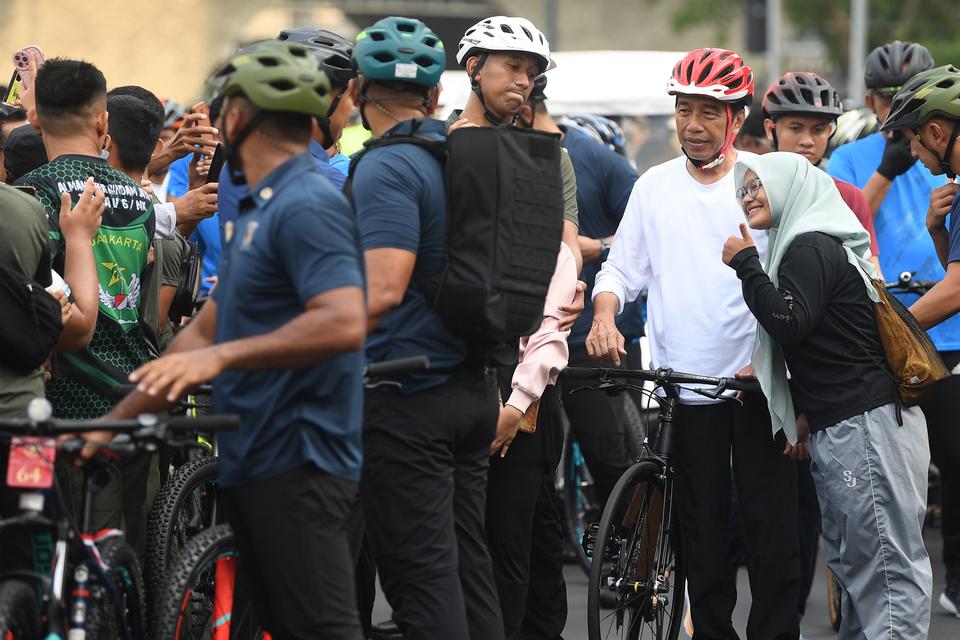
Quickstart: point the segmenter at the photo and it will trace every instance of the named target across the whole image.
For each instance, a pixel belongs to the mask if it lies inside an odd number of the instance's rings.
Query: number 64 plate
[[[55,439],[38,437],[14,437],[11,442],[8,469],[6,481],[7,486],[14,488],[43,489],[50,488],[53,483],[53,474],[56,451]]]

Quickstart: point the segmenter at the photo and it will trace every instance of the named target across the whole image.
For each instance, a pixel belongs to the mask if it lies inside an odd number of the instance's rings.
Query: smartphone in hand
[[[215,149],[209,170],[206,176],[205,182],[209,184],[210,183],[219,182],[221,172],[225,161],[224,154],[222,150],[222,145],[218,144]]]
[[[20,76],[18,71],[15,69],[3,97],[3,102],[9,105],[15,105],[20,103],[20,94],[19,90],[20,80]]]
[[[45,62],[45,57],[41,49],[35,45],[28,45],[28,46],[15,51],[12,57],[15,68],[20,76],[20,80],[23,84],[24,88],[29,88],[29,84],[30,80],[28,71],[30,67],[29,62],[30,58],[34,59],[38,71]]]

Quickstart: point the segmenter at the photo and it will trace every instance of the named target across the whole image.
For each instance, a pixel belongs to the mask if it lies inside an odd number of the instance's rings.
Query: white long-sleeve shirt
[[[593,296],[606,292],[616,294],[620,304],[618,313],[647,287],[648,332],[653,367],[669,367],[680,372],[712,376],[732,376],[750,361],[756,334],[756,321],[743,300],[741,285],[734,271],[721,261],[722,248],[729,235],[740,235],[739,224],[746,220],[735,195],[734,174],[732,170],[717,183],[704,185],[696,181],[686,169],[686,157],[682,156],[647,170],[636,182],[608,257],[596,279]],[[706,404],[714,401],[688,391],[681,391],[681,401],[690,404]],[[767,240],[764,232],[752,232],[763,257]]]

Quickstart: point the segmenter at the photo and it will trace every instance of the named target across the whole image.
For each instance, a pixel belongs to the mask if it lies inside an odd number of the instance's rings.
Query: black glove
[[[896,131],[891,137],[887,139],[882,159],[877,171],[883,177],[891,181],[908,171],[917,160],[911,155],[910,142],[900,131]]]

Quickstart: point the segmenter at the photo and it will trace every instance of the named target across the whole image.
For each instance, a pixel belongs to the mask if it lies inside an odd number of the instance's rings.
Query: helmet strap
[[[939,166],[952,181],[956,178],[956,172],[952,171],[950,160],[955,144],[960,133],[960,120],[956,120],[948,141],[947,147],[942,157],[939,156]]]
[[[249,137],[265,118],[266,114],[262,111],[257,111],[243,129],[235,136],[233,140],[226,140],[226,134],[224,137],[223,149],[226,160],[230,167],[229,178],[234,185],[242,185],[246,184],[246,178],[242,169],[238,169],[239,165],[239,149],[242,143]]]
[[[325,117],[317,116],[315,119],[323,135],[323,141],[322,145],[324,149],[329,149],[337,143],[333,138],[330,128],[330,124],[331,118],[341,102],[343,95],[346,89],[341,89],[332,100],[329,106]]]
[[[486,62],[490,52],[485,51],[479,54],[477,63],[473,71],[470,76],[471,89],[477,97],[484,108],[484,116],[487,121],[494,126],[501,126],[507,124],[506,120],[491,112],[486,103],[483,92],[477,77],[481,69]],[[515,125],[519,116],[519,111],[513,115],[512,121],[509,124]]]
[[[732,146],[734,140],[732,123],[733,117],[733,111],[731,106],[728,102],[725,106],[727,115],[727,120],[724,144],[718,153],[713,159],[708,161],[698,160],[690,157],[684,149],[684,153],[695,168],[705,171],[710,170],[718,166],[724,162],[726,154]]]

